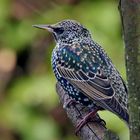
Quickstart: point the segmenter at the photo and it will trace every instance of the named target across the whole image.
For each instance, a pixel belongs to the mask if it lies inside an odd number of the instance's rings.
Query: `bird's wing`
[[[84,94],[92,99],[97,100],[109,99],[113,97],[115,93],[110,82],[110,81],[107,76],[103,73],[100,65],[101,63],[105,66],[106,65],[105,60],[99,60],[103,57],[97,58],[100,57],[96,55],[95,52],[94,48],[92,49],[88,47],[90,46],[81,46],[78,44],[73,44],[73,46],[69,47],[67,46],[60,50],[61,54],[59,58],[59,62],[57,66],[57,70],[60,76],[66,79],[84,93]]]
[[[90,98],[92,100],[93,100],[97,101],[98,105],[113,112],[122,118],[127,122],[129,121],[129,117],[127,108],[127,104],[123,99],[124,96],[127,96],[127,90],[124,83],[120,77],[119,74],[115,74],[119,76],[115,79],[120,81],[117,82],[123,83],[119,86],[124,89],[123,97],[121,93],[117,95],[113,85],[112,80],[110,80],[108,75],[104,73],[104,70],[108,71],[108,74],[111,69],[112,65],[108,57],[104,56],[105,55],[103,51],[98,49],[94,46],[89,47],[88,45],[73,44],[72,46],[66,46],[59,48],[58,55],[57,65],[56,68],[58,72],[59,76],[63,77],[64,78],[77,88],[84,94]],[[114,72],[118,73],[117,72],[116,69]]]

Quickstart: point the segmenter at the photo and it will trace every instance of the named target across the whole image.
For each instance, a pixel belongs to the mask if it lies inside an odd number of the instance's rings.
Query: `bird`
[[[52,67],[56,78],[64,90],[69,96],[73,100],[77,103],[79,103],[89,108],[92,111],[86,115],[81,122],[77,125],[78,132],[81,128],[91,116],[95,116],[96,113],[100,110],[107,110],[115,114],[125,122],[129,124],[128,100],[128,94],[127,87],[125,83],[120,74],[113,64],[111,60],[105,51],[93,38],[89,30],[84,26],[78,22],[74,20],[67,19],[59,22],[55,24],[49,24],[33,25],[34,27],[47,30],[53,34],[56,44],[55,48],[53,49],[52,56]]]

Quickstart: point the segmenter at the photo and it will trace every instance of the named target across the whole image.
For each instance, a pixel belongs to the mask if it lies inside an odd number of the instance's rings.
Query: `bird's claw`
[[[104,127],[106,128],[106,123],[103,119],[99,118],[98,119],[93,122],[95,122],[99,123]]]
[[[77,135],[80,130],[86,123],[91,122],[95,122],[100,123],[104,128],[106,126],[106,122],[97,115],[96,117],[96,114],[98,110],[99,109],[95,109],[95,110],[89,113],[85,116],[84,117],[77,125],[76,127],[75,134]]]
[[[77,135],[80,130],[88,121],[86,118],[83,118],[76,126],[75,134]]]
[[[68,108],[72,105],[76,104],[76,101],[73,99],[68,99],[67,102],[64,103],[63,108],[67,108],[68,106]]]
[[[95,116],[94,118],[90,118],[88,119],[84,118],[78,123],[76,127],[75,134],[77,135],[80,130],[83,126],[89,122],[95,122],[100,124],[104,127],[106,128],[106,122],[102,119],[101,118],[95,119]]]

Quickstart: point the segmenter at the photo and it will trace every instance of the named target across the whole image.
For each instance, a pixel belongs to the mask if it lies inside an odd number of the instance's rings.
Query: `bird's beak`
[[[34,27],[41,29],[47,30],[51,32],[53,32],[53,26],[51,25],[31,25]]]

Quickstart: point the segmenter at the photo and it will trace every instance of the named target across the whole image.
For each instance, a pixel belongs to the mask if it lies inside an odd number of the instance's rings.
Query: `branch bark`
[[[118,137],[113,133],[107,130],[101,123],[94,122],[90,122],[88,123],[82,127],[82,128],[78,134],[78,136],[79,136],[81,140],[118,140]],[[89,113],[89,109],[85,107],[80,104],[75,104],[77,105],[70,105],[70,107],[65,107],[65,109],[67,113],[68,116],[71,120],[75,127],[78,123],[82,118],[84,116],[88,113]],[[62,87],[61,87],[58,82],[56,85],[56,90],[59,96],[60,100],[63,105],[64,107],[65,105],[69,99],[69,98],[68,94],[66,94]],[[97,114],[96,116],[97,120],[99,116]]]
[[[123,31],[125,44],[125,56],[126,60],[127,76],[128,83],[129,97],[129,101],[130,121],[130,139],[133,140],[139,140],[140,138],[140,0],[120,0],[120,4],[119,7],[122,20]]]

